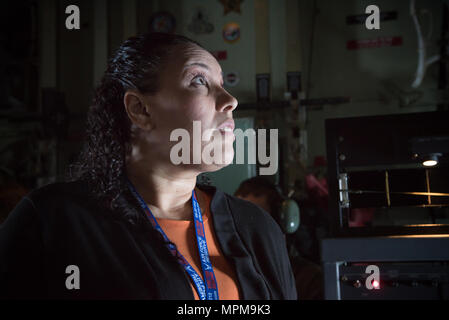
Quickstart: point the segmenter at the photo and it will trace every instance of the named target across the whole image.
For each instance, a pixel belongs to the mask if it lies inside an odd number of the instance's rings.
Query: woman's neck
[[[146,163],[138,162],[128,162],[126,169],[127,176],[148,206],[156,218],[160,218],[180,220],[190,220],[192,217],[191,195],[196,183],[196,174],[192,173],[188,174],[184,172],[170,173],[169,175],[170,170]]]

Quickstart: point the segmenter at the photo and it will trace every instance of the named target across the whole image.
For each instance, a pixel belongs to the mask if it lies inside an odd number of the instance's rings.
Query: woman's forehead
[[[222,72],[221,67],[213,55],[207,51],[201,48],[197,47],[190,47],[183,50],[182,54],[176,54],[175,59],[176,57],[178,61],[177,66],[182,68],[182,71],[187,68],[194,66],[198,66],[207,69],[211,72],[221,74]]]

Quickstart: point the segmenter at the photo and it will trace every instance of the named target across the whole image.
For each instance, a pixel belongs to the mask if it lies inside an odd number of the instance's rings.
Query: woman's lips
[[[229,127],[226,127],[218,129],[220,132],[225,133],[232,133],[233,131],[233,129]]]
[[[222,135],[223,136],[232,136],[234,141],[235,139],[234,131],[235,125],[234,120],[230,119],[228,119],[219,125],[216,130],[218,130]]]
[[[235,126],[234,120],[230,119],[229,119],[225,121],[218,126],[217,129],[218,130],[223,134],[229,133],[233,133]]]

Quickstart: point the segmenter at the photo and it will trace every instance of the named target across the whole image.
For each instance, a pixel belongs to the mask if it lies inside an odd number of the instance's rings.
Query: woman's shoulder
[[[81,216],[82,212],[90,213],[94,212],[98,212],[95,202],[89,191],[88,185],[85,181],[77,180],[79,181],[61,182],[53,183],[34,189],[21,200],[21,202],[28,202],[42,219],[51,219],[56,217],[61,218],[68,215],[73,216],[72,212],[80,212],[75,216]]]
[[[212,186],[201,186],[203,191],[207,192],[212,196],[211,205],[211,209],[214,216],[218,215],[223,222],[225,221],[224,217],[230,217],[237,228],[244,232],[252,233],[253,232],[257,233],[266,232],[278,236],[282,236],[283,234],[279,226],[269,213],[268,213],[258,206],[246,200],[234,196],[220,190]]]
[[[83,182],[68,182],[52,183],[35,189],[21,199],[7,217],[0,229],[6,234],[14,234],[18,230],[28,230],[27,232],[38,234],[40,229],[44,226],[56,225],[64,230],[68,230],[68,228],[64,229],[64,225],[68,225],[75,220],[81,217],[87,217],[89,212],[93,212],[92,207],[88,204],[86,186]],[[59,228],[53,228],[54,231]]]
[[[88,198],[89,196],[88,187],[87,183],[81,180],[75,180],[77,181],[61,182],[51,183],[32,190],[26,197],[33,202],[42,202],[59,200],[60,201],[70,201],[70,199],[83,198]]]
[[[232,195],[226,194],[226,197],[228,201],[231,211],[236,218],[246,224],[247,223],[276,232],[282,233],[278,225],[271,215],[263,209],[255,204],[249,201],[236,197]]]

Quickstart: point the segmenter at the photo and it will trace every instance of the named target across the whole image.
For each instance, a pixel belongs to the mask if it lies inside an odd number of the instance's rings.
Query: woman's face
[[[234,127],[232,111],[237,107],[237,100],[223,88],[222,70],[216,59],[207,51],[194,45],[186,47],[180,47],[171,55],[159,74],[159,89],[157,93],[145,96],[149,106],[149,112],[152,125],[152,129],[144,133],[148,148],[149,156],[156,157],[163,161],[170,161],[173,165],[173,160],[170,156],[170,150],[182,140],[170,141],[170,134],[177,129],[185,129],[190,139],[190,155],[188,168],[200,172],[217,170],[232,162],[234,156],[233,143],[235,138],[233,132]],[[204,163],[202,155],[207,151],[213,156],[220,148],[222,156],[218,163],[208,164]],[[201,125],[201,134],[198,139],[194,139],[193,121],[197,121],[196,126]],[[193,152],[202,159],[200,164],[193,164]],[[198,143],[196,147],[192,147],[194,143]],[[179,164],[185,168],[186,164]]]

